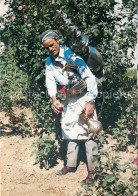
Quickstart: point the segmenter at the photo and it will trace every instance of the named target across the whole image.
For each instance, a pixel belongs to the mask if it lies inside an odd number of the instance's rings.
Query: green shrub
[[[17,60],[15,57],[15,52],[12,48],[8,50],[7,49],[2,53],[1,58],[1,104],[1,109],[8,112],[12,110],[12,107],[17,107],[19,103],[20,104],[27,105],[28,84],[28,75],[23,72],[20,68],[16,66],[17,62]]]
[[[98,141],[99,155],[93,157],[92,162],[98,161],[99,163],[99,167],[95,169],[95,171],[93,175],[94,183],[90,185],[82,184],[86,191],[88,191],[92,193],[89,195],[108,196],[108,195],[113,196],[117,195],[120,196],[126,196],[128,195],[133,196],[137,194],[137,168],[138,160],[137,158],[133,160],[134,159],[130,158],[129,161],[122,164],[120,162],[122,158],[120,152],[113,152],[114,150],[113,146],[106,148],[102,145],[106,143],[106,138],[108,137],[106,134],[102,136],[94,136],[93,139]],[[129,169],[131,172],[131,176],[126,177],[126,173],[124,172],[128,171]],[[93,149],[94,150],[95,146]]]
[[[132,60],[131,62],[134,52],[134,45],[136,42],[136,20],[133,18],[136,13],[135,1],[133,0],[123,1],[122,7],[120,8],[121,12],[117,15],[114,15],[114,7],[117,3],[115,1],[105,0],[84,1],[80,0],[56,0],[48,1],[40,0],[39,2],[34,0],[27,1],[21,0],[18,1],[6,0],[10,8],[5,17],[5,29],[2,38],[6,46],[2,56],[3,73],[11,70],[8,76],[9,80],[5,79],[3,74],[3,82],[2,86],[3,94],[3,109],[8,106],[8,110],[14,105],[10,97],[9,89],[11,88],[13,93],[15,86],[21,86],[18,88],[23,90],[21,91],[30,93],[27,104],[32,108],[37,134],[39,128],[40,128],[49,135],[53,130],[57,131],[55,125],[55,119],[52,115],[51,108],[51,102],[48,97],[41,94],[46,95],[45,78],[44,72],[45,70],[44,64],[48,53],[39,42],[39,35],[44,31],[48,29],[58,29],[58,25],[56,19],[56,10],[62,9],[77,27],[80,30],[89,37],[91,45],[99,50],[103,57],[105,74],[103,80],[103,85],[100,92],[102,92],[101,98],[97,99],[97,107],[104,129],[118,139],[118,148],[124,150],[130,142],[130,138],[135,135],[136,117],[135,91],[136,78],[128,74],[128,69],[133,67]],[[127,53],[130,46],[133,50],[128,57]],[[19,77],[12,77],[16,69]],[[123,23],[121,21],[126,18],[127,17],[128,21]],[[130,96],[125,94],[130,91]],[[25,74],[22,75],[22,70]]]
[[[31,145],[33,146],[31,147],[36,148],[32,151],[31,156],[35,153],[37,162],[40,163],[41,167],[46,167],[44,168],[49,169],[49,165],[54,165],[56,161],[57,154],[56,147],[54,145],[54,140],[53,140],[48,136],[40,138],[36,141],[37,142]]]

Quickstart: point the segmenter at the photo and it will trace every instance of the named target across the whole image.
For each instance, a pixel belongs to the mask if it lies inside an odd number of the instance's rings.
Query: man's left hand
[[[94,111],[94,103],[90,102],[87,102],[84,107],[82,111],[85,111],[86,117],[87,118],[89,118],[91,114],[92,115]]]

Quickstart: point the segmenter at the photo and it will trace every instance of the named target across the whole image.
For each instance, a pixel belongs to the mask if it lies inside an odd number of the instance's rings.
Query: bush
[[[134,45],[136,42],[136,21],[134,17],[136,13],[135,2],[134,0],[123,1],[122,6],[118,15],[114,15],[114,6],[117,4],[116,1],[104,0],[85,1],[77,0],[56,0],[48,1],[40,0],[39,2],[34,0],[27,1],[21,0],[17,1],[5,0],[10,9],[4,17],[6,20],[4,32],[2,38],[6,44],[2,59],[3,71],[7,73],[11,70],[8,76],[9,80],[3,78],[2,91],[3,89],[3,99],[2,106],[5,110],[8,104],[8,109],[14,105],[10,97],[10,87],[14,92],[15,86],[20,86],[19,89],[23,92],[30,91],[31,95],[27,103],[31,108],[34,113],[35,125],[37,130],[40,128],[49,135],[53,130],[57,131],[53,123],[56,119],[52,116],[51,107],[51,102],[46,95],[45,78],[44,74],[45,70],[44,63],[48,53],[39,42],[39,35],[44,31],[48,29],[58,29],[58,25],[56,19],[56,10],[62,9],[77,27],[80,30],[89,37],[91,45],[100,51],[103,57],[105,74],[103,80],[103,85],[100,93],[102,92],[101,98],[97,99],[97,108],[99,112],[100,120],[102,121],[104,129],[118,139],[118,149],[125,150],[133,135],[135,135],[136,119],[136,107],[135,90],[136,78],[128,74],[128,69],[134,67],[131,61],[134,53]],[[132,48],[132,52],[127,56],[128,48]],[[16,69],[18,74],[13,77]],[[127,18],[127,22],[121,22],[126,18]],[[126,93],[130,91],[130,95]]]
[[[112,196],[116,195],[121,196],[126,196],[128,195],[133,196],[137,194],[137,166],[138,162],[137,158],[133,160],[132,158],[127,162],[123,164],[120,163],[121,159],[121,157],[120,152],[112,152],[115,150],[111,147],[106,148],[102,145],[106,143],[106,138],[109,137],[105,134],[106,135],[99,136],[95,136],[92,138],[98,142],[99,155],[93,157],[92,162],[98,161],[99,163],[99,167],[97,168],[96,169],[94,174],[93,175],[94,183],[90,185],[82,184],[86,191],[92,193],[88,195],[108,196]],[[132,174],[131,177],[126,177],[126,175],[123,176],[127,170],[130,170]],[[93,149],[94,150],[95,146]]]
[[[54,140],[53,140],[48,136],[46,137],[40,138],[35,142],[37,143],[32,144],[32,147],[35,148],[33,152],[32,150],[31,157],[34,153],[36,154],[36,158],[37,162],[39,162],[41,167],[45,167],[45,169],[49,169],[49,165],[54,165],[55,163],[56,157],[57,155],[56,151],[56,147],[52,147],[54,146]]]
[[[28,105],[27,104],[28,84],[28,75],[22,71],[19,67],[16,66],[17,62],[17,60],[14,56],[15,52],[13,48],[9,49],[10,50],[5,49],[1,56],[1,96],[2,106],[2,110],[7,111],[8,114],[12,109],[12,107],[17,107],[18,104]]]

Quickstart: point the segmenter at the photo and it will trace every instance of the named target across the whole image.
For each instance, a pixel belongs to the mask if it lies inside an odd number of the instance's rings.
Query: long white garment
[[[89,139],[90,135],[88,135],[86,130],[76,122],[79,122],[85,126],[87,129],[88,127],[88,126],[86,122],[82,119],[79,116],[83,107],[87,101],[87,94],[85,94],[74,98],[70,99],[67,101],[63,102],[64,108],[63,112],[62,113],[61,128],[62,126],[62,139],[79,140],[84,140]],[[96,120],[97,118],[96,109],[94,109],[94,113],[92,117],[92,119]]]
[[[78,56],[74,53],[67,47],[62,45],[61,47],[60,45],[60,52],[58,56],[59,57],[53,57],[55,61],[60,63],[64,66],[67,62],[68,63],[75,65],[77,72],[76,77],[82,78],[86,82],[87,86],[87,92],[69,100],[62,103],[64,104],[64,109],[62,113],[62,123],[61,121],[62,129],[62,138],[68,140],[84,140],[89,138],[89,137],[86,130],[81,127],[77,122],[81,122],[83,125],[87,127],[87,125],[84,120],[79,118],[79,115],[82,109],[86,102],[95,101],[95,99],[98,93],[97,84],[94,76],[87,65],[82,58]],[[63,72],[61,68],[53,64],[52,59],[51,57],[48,57],[46,61],[46,84],[49,96],[52,97],[52,96],[56,96],[57,92],[57,83],[64,86],[68,87],[72,81],[72,80],[68,78],[67,73]],[[96,110],[94,110],[94,112],[93,119],[97,119]],[[69,73],[68,71],[68,74],[72,74],[74,75],[76,73]]]

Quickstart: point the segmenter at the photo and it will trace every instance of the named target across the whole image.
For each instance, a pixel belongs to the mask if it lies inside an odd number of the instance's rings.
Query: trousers
[[[67,143],[67,166],[70,167],[76,167],[77,165],[78,155],[80,143],[80,140],[68,140]],[[92,161],[93,155],[97,155],[98,154],[98,150],[97,148],[93,150],[94,147],[97,147],[97,144],[92,140],[83,140],[85,143],[86,154],[87,160],[88,170],[90,171],[95,169],[95,167],[98,167],[98,163],[96,162],[93,163]]]

